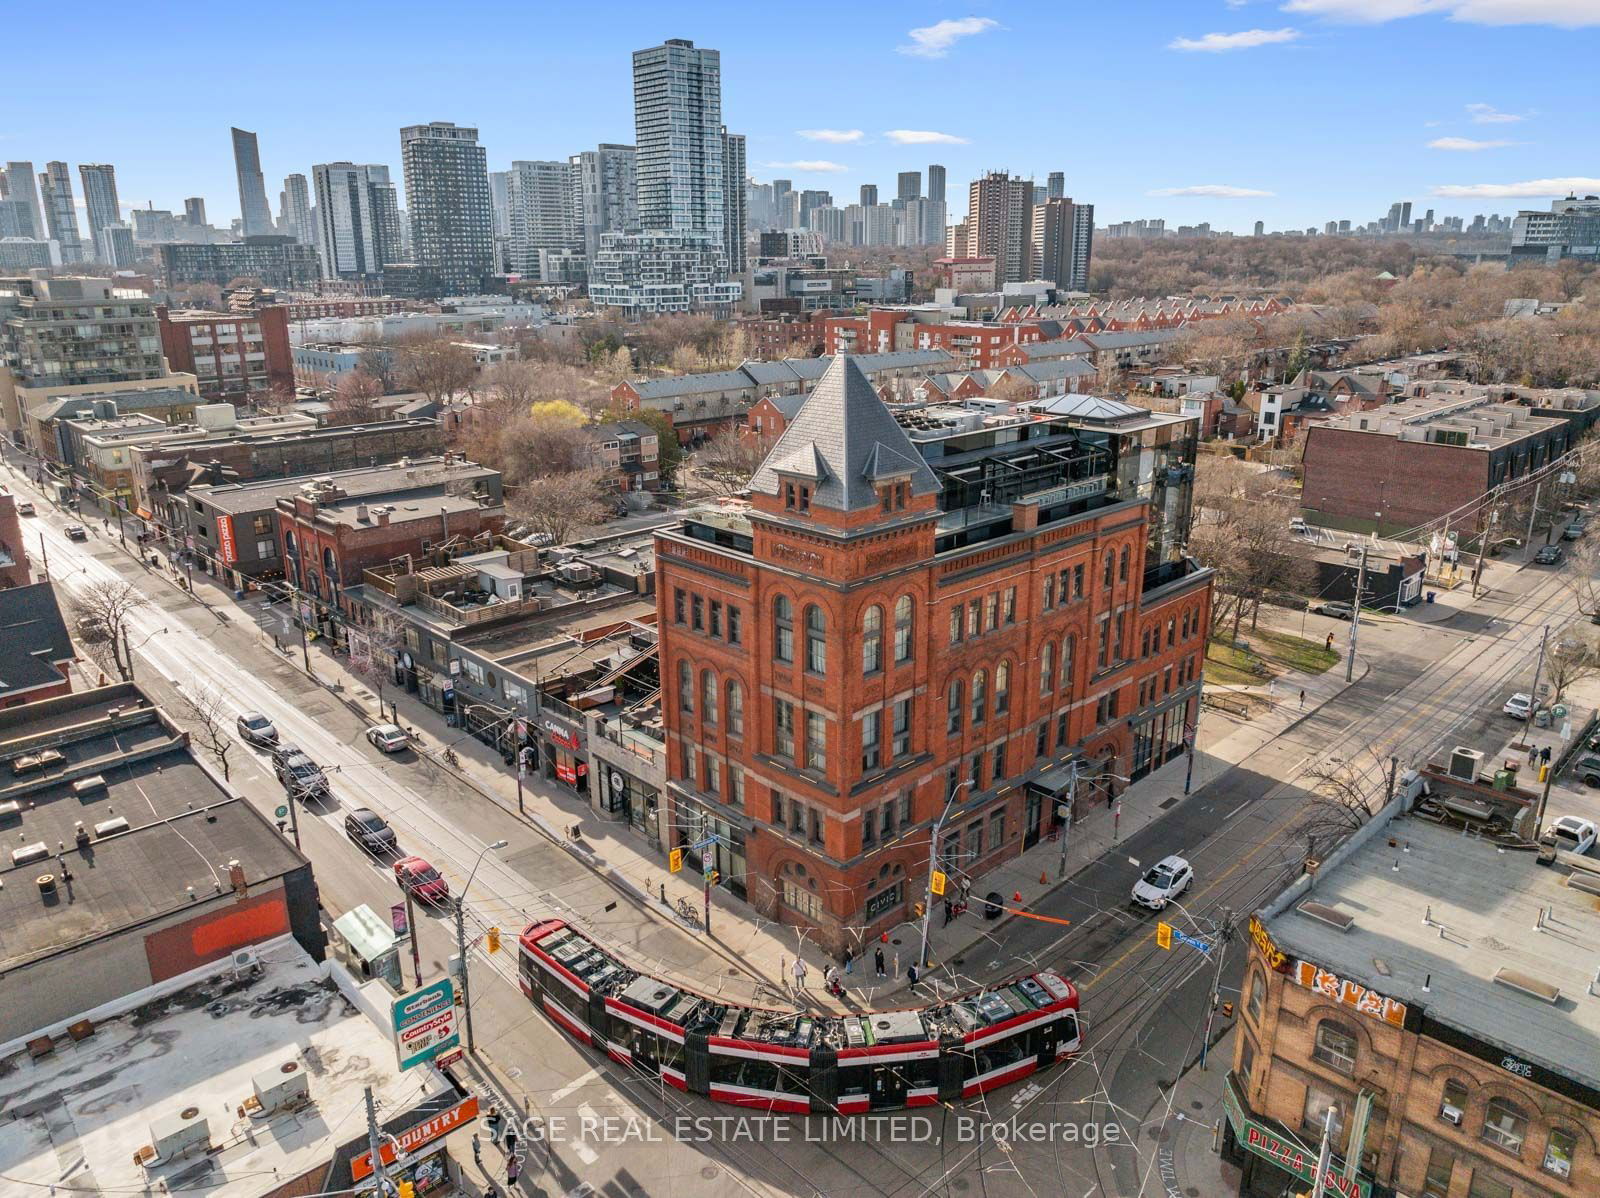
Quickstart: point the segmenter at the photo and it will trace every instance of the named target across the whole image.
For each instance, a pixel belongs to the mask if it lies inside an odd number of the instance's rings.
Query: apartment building
[[[195,375],[200,395],[209,400],[243,404],[273,391],[292,392],[295,376],[288,329],[287,309],[281,306],[260,308],[244,314],[189,310],[171,310],[163,306],[156,308],[162,347],[169,368]]]

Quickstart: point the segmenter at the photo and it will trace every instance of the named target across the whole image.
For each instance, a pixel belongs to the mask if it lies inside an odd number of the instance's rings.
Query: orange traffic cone
[[[1042,868],[1039,880],[1040,885],[1048,885],[1047,872]]]
[[[1020,891],[1014,891],[1013,897],[1013,901],[1019,903],[1022,901],[1021,898]]]

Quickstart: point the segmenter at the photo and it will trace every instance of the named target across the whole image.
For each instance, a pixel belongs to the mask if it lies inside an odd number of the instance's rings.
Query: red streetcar
[[[793,1113],[863,1113],[963,1100],[1018,1080],[1074,1053],[1081,1045],[1076,988],[1051,970],[1028,974],[998,986],[927,1007],[848,1015],[818,1015],[729,1004],[631,970],[562,920],[532,924],[520,937],[519,974],[522,991],[537,1008],[572,1037],[680,1090],[738,1106]]]

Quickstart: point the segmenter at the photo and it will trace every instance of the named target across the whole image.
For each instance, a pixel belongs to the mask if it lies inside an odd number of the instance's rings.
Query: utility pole
[[[298,851],[301,846],[297,815],[298,800],[296,795],[295,788],[291,787],[286,788],[287,798],[293,842]]]
[[[925,968],[927,963],[927,947],[930,929],[933,900],[933,876],[938,864],[937,851],[943,827],[957,794],[965,787],[971,785],[970,779],[958,783],[952,788],[938,820],[930,832],[929,865],[925,896],[920,948],[917,963],[918,970]]]
[[[375,1103],[371,1086],[365,1086],[364,1090],[369,1150],[373,1176],[376,1183],[376,1193],[383,1197],[393,1193],[386,1167],[382,1161],[380,1149],[381,1134],[377,1120]]]
[[[415,982],[416,986],[420,988],[422,984],[420,969],[420,956],[414,907],[414,897],[410,888],[402,886],[402,892],[404,896],[408,929]]]
[[[1397,765],[1397,755],[1390,755],[1385,805],[1393,799],[1395,793]]]
[[[1213,950],[1215,954],[1215,968],[1211,990],[1211,998],[1202,1040],[1200,1067],[1202,1071],[1206,1069],[1209,1046],[1215,1015],[1220,1002],[1220,983],[1224,960],[1226,945],[1231,936],[1231,908],[1224,906],[1222,910],[1216,939]]]
[[[1353,681],[1353,670],[1360,618],[1368,553],[1368,548],[1364,544],[1362,548],[1352,612],[1351,627],[1348,646],[1346,676],[1347,683]]]
[[[1326,1112],[1311,1198],[1325,1198],[1326,1191],[1324,1183],[1330,1168],[1331,1146],[1333,1125],[1334,1109],[1331,1105]]]
[[[1549,632],[1549,626],[1545,625],[1542,631],[1540,647],[1536,662],[1536,667],[1531,695],[1531,702],[1528,714],[1523,721],[1525,727],[1532,719],[1539,702],[1538,693],[1541,680],[1543,663],[1546,655]]]
[[[1480,533],[1480,543],[1476,563],[1473,574],[1473,587],[1472,596],[1475,600],[1479,594],[1479,589],[1488,539],[1492,533],[1494,525],[1498,522],[1498,509],[1490,511],[1488,521]]]
[[[1075,801],[1077,774],[1077,759],[1071,761],[1067,802],[1067,812],[1061,834],[1061,850],[1058,871],[1058,880],[1064,879],[1066,874],[1068,846],[1075,806]]]
[[[1534,530],[1542,484],[1542,478],[1536,484],[1525,540],[1525,547],[1531,545],[1534,534]]]
[[[454,916],[457,946],[460,963],[460,978],[467,1035],[467,1051],[475,1053],[475,1041],[470,998],[469,965],[464,924],[464,905],[463,896],[458,894],[454,906]]]
[[[47,543],[46,545],[44,534],[41,532],[39,536],[45,576],[48,581],[49,578],[49,565]]]
[[[1186,773],[1183,793],[1186,797],[1190,794],[1196,753],[1199,715],[1197,706],[1196,720],[1194,724],[1186,727],[1187,753]]]

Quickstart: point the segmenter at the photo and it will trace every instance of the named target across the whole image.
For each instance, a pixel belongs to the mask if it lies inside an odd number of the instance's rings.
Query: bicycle
[[[459,757],[452,747],[447,746],[442,750],[441,757],[445,764],[451,767],[459,767],[460,763]]]
[[[684,898],[679,898],[677,902],[677,909],[680,917],[695,927],[699,927],[701,923],[700,912],[696,905]]]

